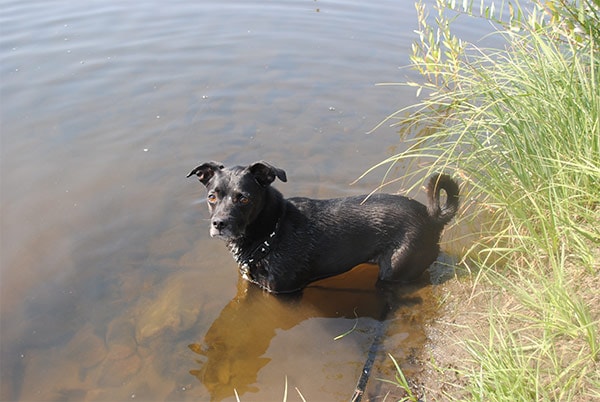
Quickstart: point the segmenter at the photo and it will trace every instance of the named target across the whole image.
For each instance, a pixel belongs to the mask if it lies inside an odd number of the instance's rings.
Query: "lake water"
[[[299,400],[298,389],[307,401],[350,400],[378,330],[384,332],[366,394],[372,398],[402,394],[377,378],[394,379],[391,352],[409,374],[419,371],[411,362],[426,340],[425,325],[436,316],[436,288],[428,283],[400,289],[395,295],[382,295],[373,287],[377,269],[365,265],[343,276],[316,283],[295,299],[274,297],[240,281],[236,265],[221,241],[209,238],[203,186],[185,175],[200,162],[216,160],[228,165],[266,160],[288,172],[288,182],[275,184],[287,196],[332,197],[368,193],[380,183],[384,170],[350,185],[366,169],[401,148],[395,129],[385,126],[370,134],[366,133],[390,113],[415,101],[413,88],[374,85],[417,78],[407,66],[417,20],[412,0],[354,1],[116,1],[2,0],[0,21],[1,93],[1,380],[0,399],[29,401],[204,400],[235,400],[234,388],[242,401],[282,400],[286,382],[290,400]],[[490,30],[485,23],[475,21],[465,27],[465,34],[474,40]],[[456,255],[450,244],[443,249]]]

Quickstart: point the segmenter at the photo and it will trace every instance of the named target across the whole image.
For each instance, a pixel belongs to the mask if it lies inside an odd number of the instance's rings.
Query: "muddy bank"
[[[442,283],[432,285],[432,294],[438,302],[437,312],[425,327],[425,344],[412,359],[401,361],[404,372],[408,378],[412,394],[422,400],[472,400],[476,394],[483,391],[482,398],[486,398],[485,383],[496,380],[494,376],[503,368],[516,370],[515,383],[504,384],[508,387],[521,387],[525,382],[531,391],[532,399],[597,401],[600,362],[582,354],[591,352],[585,332],[558,335],[560,328],[543,328],[535,306],[528,306],[509,290],[494,281],[495,273],[472,275],[463,268],[458,267],[454,277]],[[587,306],[597,306],[600,299],[597,280],[590,280],[592,276],[572,266],[570,281],[579,283],[582,288],[571,296],[578,297]],[[578,387],[567,394],[560,393],[567,388],[562,378],[570,371],[577,371]],[[485,359],[515,360],[515,365],[500,365],[495,369],[492,361]],[[600,311],[592,308],[589,313],[591,322],[597,323],[600,318]],[[550,340],[545,344],[538,343],[542,336],[548,336]],[[507,274],[508,281],[517,284],[519,280]],[[499,388],[505,383],[501,374],[497,382]],[[481,354],[480,358],[471,354],[468,348]],[[521,362],[534,362],[531,367]],[[480,381],[483,389],[475,388]],[[494,396],[494,389],[489,389],[490,395]],[[557,351],[545,353],[545,349]],[[535,397],[542,394],[551,396]]]
[[[422,348],[412,361],[405,362],[403,369],[408,378],[413,394],[424,400],[446,400],[450,394],[454,398],[461,399],[461,395],[467,396],[463,390],[465,380],[458,370],[460,364],[464,363],[469,356],[461,342],[468,336],[472,336],[473,331],[484,328],[485,315],[482,310],[482,305],[474,298],[472,285],[468,278],[456,276],[446,281],[433,286],[433,294],[439,304],[436,316],[432,318],[426,327],[426,339]]]
[[[401,400],[410,396],[423,400],[446,400],[450,394],[455,399],[467,394],[462,390],[466,382],[456,369],[469,357],[460,341],[484,329],[486,317],[482,310],[484,305],[483,295],[473,295],[473,285],[464,269],[456,265],[456,260],[445,254],[441,254],[439,260],[430,268],[428,273],[417,283],[397,289],[396,298],[403,299],[381,324],[385,327],[385,334],[380,345],[377,346],[377,356],[361,401],[392,400]],[[410,343],[403,335],[400,327],[411,322],[421,322],[423,329],[419,341]],[[409,384],[411,396],[397,383],[397,370],[390,356],[396,360]],[[428,297],[427,301],[420,299],[412,299],[415,303],[411,309],[405,301],[416,295]],[[420,308],[414,308],[419,303]]]

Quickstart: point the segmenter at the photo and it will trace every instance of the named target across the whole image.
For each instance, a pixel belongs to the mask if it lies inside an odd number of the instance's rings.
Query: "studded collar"
[[[250,271],[254,268],[256,268],[258,264],[270,254],[273,249],[275,244],[275,240],[280,228],[280,223],[285,212],[285,207],[280,217],[277,221],[273,230],[264,241],[260,244],[250,253],[248,257],[239,259],[240,269],[242,273],[247,279],[251,279]]]

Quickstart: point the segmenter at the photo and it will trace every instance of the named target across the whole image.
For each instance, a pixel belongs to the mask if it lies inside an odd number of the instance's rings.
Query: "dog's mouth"
[[[215,238],[219,238],[223,240],[230,241],[240,237],[240,235],[233,232],[230,229],[226,228],[220,229],[212,227],[211,227],[209,232],[211,237]]]
[[[230,237],[231,237],[231,232],[230,234],[227,230],[223,230],[215,228],[210,228],[210,236],[214,238],[222,238],[226,239]]]

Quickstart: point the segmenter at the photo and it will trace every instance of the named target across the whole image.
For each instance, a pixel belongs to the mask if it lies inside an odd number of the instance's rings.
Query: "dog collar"
[[[276,234],[279,222],[277,222],[275,229],[264,242],[254,249],[249,258],[246,264],[250,265],[254,264],[254,263],[263,259],[269,254],[272,248],[272,239]]]
[[[274,238],[277,234],[280,225],[281,217],[276,223],[274,230],[270,234],[263,242],[252,251],[247,259],[243,259],[240,263],[240,268],[241,272],[245,279],[252,280],[250,272],[252,268],[255,268],[260,261],[267,257],[268,254],[272,251]]]

